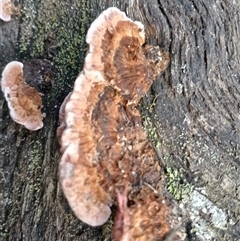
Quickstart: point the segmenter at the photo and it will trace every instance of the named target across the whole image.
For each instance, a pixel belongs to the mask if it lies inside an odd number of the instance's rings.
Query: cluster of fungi
[[[60,109],[60,125],[57,131],[57,136],[60,143],[62,156],[59,166],[59,177],[62,188],[70,206],[77,217],[84,222],[92,226],[102,225],[107,221],[111,213],[111,205],[118,205],[114,221],[113,234],[113,240],[117,241],[130,240],[163,240],[169,231],[168,210],[161,194],[160,175],[160,167],[153,149],[147,138],[146,134],[142,128],[141,118],[137,106],[140,100],[147,92],[155,78],[167,67],[169,60],[169,55],[158,47],[144,46],[145,39],[144,28],[140,22],[134,22],[116,8],[109,8],[100,15],[92,24],[87,34],[86,41],[88,45],[88,50],[83,69],[77,78],[72,92],[67,96]]]
[[[114,241],[130,241],[163,240],[171,229],[168,220],[169,212],[161,193],[160,176],[160,167],[153,149],[142,127],[141,117],[137,107],[141,98],[145,95],[155,78],[167,67],[169,60],[169,54],[158,47],[144,45],[145,41],[144,26],[139,22],[134,22],[116,8],[112,7],[103,12],[92,24],[87,34],[86,40],[88,48],[83,70],[76,79],[73,90],[65,99],[61,106],[59,118],[60,124],[57,131],[57,136],[60,143],[62,156],[59,166],[59,179],[64,193],[72,210],[79,219],[92,226],[103,225],[111,215],[111,205],[117,205],[112,236]],[[8,104],[13,120],[31,130],[38,130],[43,126],[41,109],[42,105],[41,96],[36,89],[27,85],[23,77],[23,66],[21,62],[13,61],[6,66],[2,74],[1,86]],[[1,2],[5,7],[12,2],[5,0]]]

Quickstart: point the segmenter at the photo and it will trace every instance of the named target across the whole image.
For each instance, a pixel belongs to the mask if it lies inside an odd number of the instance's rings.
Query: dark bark
[[[29,79],[30,83],[37,86],[44,94],[44,111],[47,116],[44,120],[44,127],[36,132],[32,132],[13,122],[9,116],[7,106],[2,93],[0,95],[1,117],[1,209],[0,240],[109,240],[112,226],[111,220],[102,227],[91,228],[75,218],[68,205],[58,184],[59,145],[56,138],[56,129],[58,125],[58,111],[63,99],[70,90],[75,78],[82,67],[86,46],[83,39],[91,22],[104,9],[110,6],[116,6],[125,11],[130,18],[141,21],[145,25],[148,44],[157,44],[169,51],[171,58],[170,66],[164,74],[156,80],[142,103],[141,107],[145,128],[156,147],[160,163],[166,171],[166,188],[173,193],[172,202],[178,209],[176,216],[183,216],[182,233],[186,232],[185,240],[240,240],[240,93],[240,27],[240,2],[233,0],[214,1],[210,0],[189,0],[83,1],[40,1],[20,1],[22,11],[8,23],[0,22],[0,72],[9,61],[16,60],[45,59],[54,64],[52,82],[46,85],[46,79],[40,78],[43,82]],[[183,191],[188,192],[188,196],[183,198]]]

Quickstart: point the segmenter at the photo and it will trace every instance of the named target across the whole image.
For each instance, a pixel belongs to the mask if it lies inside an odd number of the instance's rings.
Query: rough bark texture
[[[29,83],[34,84],[44,93],[44,111],[46,115],[43,128],[36,132],[32,132],[13,122],[9,116],[7,106],[2,93],[0,95],[1,117],[1,155],[0,159],[1,191],[1,207],[0,240],[111,240],[110,236],[112,225],[111,220],[102,227],[94,228],[89,227],[75,218],[64,197],[58,183],[59,145],[56,138],[56,129],[58,125],[58,111],[63,99],[70,90],[75,78],[82,67],[86,48],[84,38],[91,21],[103,10],[110,6],[115,6],[126,12],[130,18],[141,21],[145,25],[148,44],[157,44],[169,51],[171,55],[171,63],[165,74],[155,81],[151,90],[143,100],[141,107],[145,128],[156,147],[160,162],[166,171],[166,187],[169,191],[173,206],[177,207],[176,216],[182,217],[182,240],[224,240],[235,241],[240,240],[240,78],[240,2],[235,0],[214,1],[210,0],[163,0],[79,1],[48,0],[31,1],[21,0],[14,4],[21,4],[20,13],[7,23],[0,21],[0,72],[9,61],[16,60],[47,59],[54,67],[50,85],[46,76],[37,81],[28,78]]]

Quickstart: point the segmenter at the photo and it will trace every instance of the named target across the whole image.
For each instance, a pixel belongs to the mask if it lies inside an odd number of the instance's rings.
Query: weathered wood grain
[[[52,88],[44,89],[44,100],[47,117],[44,121],[44,128],[36,132],[28,131],[11,120],[1,92],[0,96],[1,122],[1,154],[0,163],[1,207],[0,240],[110,240],[112,220],[100,228],[91,228],[81,222],[74,217],[58,184],[59,146],[56,139],[56,130],[58,123],[58,109],[63,99],[70,89],[75,78],[82,67],[86,46],[84,42],[85,34],[92,20],[104,9],[110,6],[115,6],[126,12],[130,18],[141,21],[146,27],[147,44],[159,44],[171,53],[171,62],[166,72],[154,82],[153,86],[143,101],[141,108],[146,130],[156,147],[160,162],[166,171],[166,189],[179,189],[187,191],[189,196],[175,202],[176,195],[170,199],[178,209],[176,216],[183,217],[181,232],[185,236],[185,240],[225,240],[236,241],[240,239],[240,85],[240,10],[240,2],[235,0],[214,1],[210,0],[153,0],[89,1],[77,0],[66,3],[62,0],[40,1],[15,1],[21,4],[20,16],[15,16],[11,22],[5,23],[0,20],[0,72],[8,61],[36,58],[46,58],[56,67],[56,74],[52,80]],[[170,170],[176,170],[176,178],[171,179]],[[171,186],[169,179],[176,186]]]

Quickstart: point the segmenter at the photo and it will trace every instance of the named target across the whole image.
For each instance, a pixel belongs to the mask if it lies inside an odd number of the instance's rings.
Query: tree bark
[[[115,6],[126,12],[131,19],[141,21],[146,28],[146,43],[160,46],[170,52],[170,65],[163,75],[156,80],[141,104],[144,128],[146,129],[159,157],[159,161],[166,172],[165,186],[172,204],[177,210],[174,218],[182,216],[181,226],[182,240],[224,240],[235,241],[240,240],[240,77],[240,10],[240,2],[233,0],[214,1],[210,0],[143,0],[99,1],[75,0],[71,1],[55,0],[22,1],[13,2],[21,7],[19,13],[9,22],[0,21],[0,72],[12,59],[26,62],[31,70],[37,71],[36,61],[43,61],[53,67],[48,70],[50,80],[44,76],[28,74],[26,80],[29,84],[34,85],[43,93],[44,109],[46,116],[43,129],[32,133],[11,120],[3,94],[0,94],[1,117],[1,211],[0,240],[111,240],[112,218],[102,227],[92,228],[78,220],[70,209],[58,183],[58,164],[60,159],[59,146],[56,137],[56,129],[58,125],[58,112],[63,99],[71,89],[75,79],[82,67],[87,46],[84,40],[87,29],[100,12],[110,6]]]

